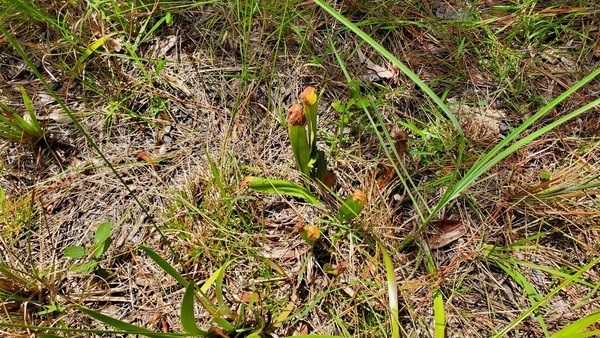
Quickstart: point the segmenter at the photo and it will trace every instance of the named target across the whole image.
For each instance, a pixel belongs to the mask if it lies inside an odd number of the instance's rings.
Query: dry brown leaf
[[[158,165],[156,164],[155,160],[149,153],[144,150],[141,151],[136,154],[136,159],[145,161],[151,164],[151,165],[155,170],[158,169]]]
[[[239,300],[240,298],[240,302],[246,303],[250,303],[252,300],[255,294],[255,292],[243,291],[240,295]],[[259,299],[259,297],[256,298]]]
[[[397,152],[400,157],[401,157],[406,153],[408,140],[408,134],[405,130],[400,128],[396,126],[394,126],[391,131],[390,135],[394,140],[394,144]]]
[[[453,222],[444,223],[442,226],[444,228],[443,233],[429,237],[426,241],[430,249],[436,249],[441,248],[455,241],[464,235],[467,231],[466,227],[462,224],[459,220],[457,225]],[[453,221],[451,220],[443,220],[446,221]]]
[[[381,191],[382,190],[389,185],[392,180],[396,177],[396,173],[393,167],[385,165],[386,164],[379,164],[377,168],[376,178],[378,187]]]
[[[369,82],[386,81],[386,82],[390,80],[394,77],[394,73],[390,70],[376,64],[371,61],[359,50],[357,53],[358,61],[365,66],[366,70],[366,74],[359,76],[364,80]]]
[[[158,330],[164,333],[168,333],[170,331],[170,327],[163,314],[158,311],[156,311],[153,316],[151,322],[152,320],[152,325],[155,330]]]
[[[298,324],[298,328],[296,330],[294,334],[297,335],[308,335],[309,331],[308,330],[308,326],[304,323],[302,322]]]
[[[432,225],[436,227],[441,231],[444,233],[450,232],[451,231],[462,225],[462,221],[458,220],[447,219],[443,219],[441,220],[435,220],[431,222]]]
[[[336,176],[334,172],[329,170],[327,171],[326,171],[323,177],[322,183],[326,186],[332,190],[336,183]]]
[[[123,47],[121,43],[118,39],[109,38],[106,42],[106,48],[107,48],[109,52],[119,52],[121,51]]]
[[[595,45],[594,49],[593,54],[595,57],[600,58],[600,38],[599,38]]]

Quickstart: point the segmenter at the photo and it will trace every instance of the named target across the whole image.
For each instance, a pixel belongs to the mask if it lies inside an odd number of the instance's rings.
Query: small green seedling
[[[320,204],[320,200],[309,191],[309,179],[316,179],[329,189],[335,185],[335,174],[331,171],[327,171],[327,164],[324,152],[316,148],[318,94],[317,96],[315,88],[308,86],[300,95],[301,103],[294,102],[288,112],[288,130],[292,148],[298,170],[305,176],[304,186],[285,180],[278,180],[248,176],[243,180],[241,185],[257,192],[276,194],[301,198],[312,204]],[[360,214],[366,202],[366,196],[362,191],[356,190],[342,205],[337,214],[338,220],[343,223],[352,221]],[[312,245],[320,236],[320,231],[312,231],[310,237],[308,231],[300,230],[301,237]],[[359,105],[364,103],[354,101],[342,109],[348,109],[353,105]],[[354,88],[353,95],[359,95],[358,89]],[[319,236],[312,239],[318,232]]]
[[[303,226],[302,225],[298,227],[299,234],[300,232],[300,237],[304,240],[310,245],[315,245],[315,244],[321,237],[321,232],[319,228],[317,226],[313,225]]]
[[[315,88],[309,86],[299,95],[303,105],[294,102],[288,113],[288,130],[292,148],[298,169],[308,177],[314,178],[322,180],[326,172],[326,164],[324,152],[317,149],[316,145],[317,123],[317,115],[318,97]]]
[[[25,90],[21,88],[22,95],[24,104],[28,113],[28,119],[25,119],[5,104],[0,101],[0,137],[15,143],[31,144],[35,144],[44,137],[44,131],[38,121],[35,114],[29,98]]]
[[[91,255],[91,258],[87,261],[74,264],[70,269],[70,271],[76,272],[84,274],[88,274],[95,271],[101,274],[105,274],[108,272],[102,268],[98,269],[98,262],[101,257],[108,249],[113,240],[110,236],[112,228],[112,224],[109,222],[105,222],[100,224],[95,233],[93,246],[87,249],[82,246],[70,246],[66,248],[63,253],[69,258],[78,259]]]
[[[349,222],[356,218],[360,213],[364,207],[366,203],[366,195],[360,190],[355,190],[353,194],[347,198],[347,199],[344,203],[340,208],[338,214],[338,219],[342,222]]]

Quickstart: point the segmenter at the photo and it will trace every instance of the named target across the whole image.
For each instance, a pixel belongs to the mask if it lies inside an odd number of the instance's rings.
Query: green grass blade
[[[446,327],[445,308],[444,304],[443,295],[438,285],[432,291],[433,300],[434,322],[434,338],[445,338]],[[427,269],[430,274],[435,275],[437,270],[429,249],[427,245],[424,242],[423,246],[427,262]]]
[[[111,38],[107,36],[104,36],[95,41],[91,46],[85,49],[83,53],[72,68],[72,70],[75,74],[79,73],[79,69],[80,67],[90,56],[92,54],[109,39]]]
[[[217,303],[215,307],[214,305],[211,307],[216,309],[215,313],[212,314],[215,316],[228,315],[230,314],[229,309],[226,305],[225,300],[223,294],[223,282],[225,269],[227,268],[232,261],[228,261],[211,275],[200,288],[200,290],[204,295],[214,283],[215,285],[215,294]]]
[[[562,290],[568,285],[574,282],[577,278],[600,262],[600,255],[592,261],[583,267],[562,283],[551,291],[538,302],[532,305],[531,307],[516,318],[508,325],[503,329],[492,337],[497,338],[503,337],[526,318],[533,312],[541,306],[542,306],[552,297]]]
[[[600,74],[600,67],[579,81],[548,104],[517,128],[485,155],[479,159],[456,185],[446,193],[432,213],[433,216],[446,205],[451,200],[455,198],[467,187],[488,170],[515,151],[529,143],[547,132],[569,120],[578,116],[590,109],[600,104],[600,99],[595,100],[557,120],[520,139],[509,147],[502,151],[509,143],[517,139],[527,128],[557,105],[583,86],[592,80]]]
[[[230,199],[224,186],[218,169],[215,163],[210,156],[208,149],[205,149],[204,151],[210,167],[212,175],[218,188],[219,188],[221,195],[221,197],[225,202],[230,213],[232,209]]]
[[[391,53],[357,26],[322,0],[315,0],[316,5],[317,4],[333,17],[351,30],[393,64],[423,90],[423,92],[433,100],[444,113],[452,123],[455,128],[460,135],[464,135],[461,127],[457,119],[444,103],[433,91],[427,84],[421,80],[418,76]]]
[[[506,265],[496,260],[496,264],[518,284],[522,287],[530,301],[532,305],[540,301],[542,297],[528,281],[522,273],[516,269],[512,269]],[[539,322],[543,332],[546,337],[550,337],[547,327],[543,318],[537,309],[534,313]]]
[[[182,300],[180,316],[181,316],[181,325],[185,332],[192,335],[197,336],[202,336],[206,335],[206,332],[202,331],[197,325],[194,313],[194,298],[195,294],[196,286],[194,282],[190,282],[187,287]]]
[[[392,260],[384,246],[379,240],[378,245],[381,251],[386,270],[386,276],[388,287],[388,298],[390,309],[390,322],[392,334],[392,338],[400,338],[399,321],[399,311],[398,296],[397,283],[395,275],[394,268]]]
[[[38,121],[28,95],[23,87],[20,88],[22,95],[23,99],[26,109],[29,114],[30,120],[24,125],[30,133],[40,138],[43,137],[43,131]]]
[[[189,282],[183,278],[176,269],[159,255],[155,252],[149,248],[145,246],[139,246],[155,263],[176,280],[182,285],[187,288]]]
[[[445,338],[446,324],[445,313],[443,296],[439,288],[433,291],[433,308],[434,312],[435,332],[435,338]]]
[[[165,337],[165,335],[158,333],[152,331],[120,320],[111,317],[89,309],[82,307],[78,307],[79,310],[94,319],[118,329],[125,331],[129,334],[140,334],[149,337]]]
[[[580,332],[593,324],[600,322],[600,311],[597,311],[566,326],[552,335],[551,338],[557,338],[578,337],[582,337],[582,334],[586,334],[591,332]],[[600,330],[596,330],[590,333],[596,332],[596,334],[600,334]]]

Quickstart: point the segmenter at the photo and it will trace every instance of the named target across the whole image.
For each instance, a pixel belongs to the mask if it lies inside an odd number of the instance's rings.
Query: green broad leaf
[[[213,321],[220,327],[227,332],[233,332],[235,329],[231,323],[225,319],[224,318],[220,318],[216,317],[218,318],[213,318]]]
[[[64,255],[70,258],[75,258],[73,259],[80,258],[84,256],[85,256],[85,249],[81,246],[68,246],[63,252]]]
[[[347,111],[346,105],[339,102],[333,102],[331,105],[333,109],[337,111],[338,112],[343,113]]]
[[[194,310],[194,298],[196,287],[195,282],[189,282],[182,300],[181,309],[181,325],[186,333],[198,336],[207,334],[203,331],[197,326]]]
[[[110,236],[112,228],[112,224],[109,222],[105,222],[100,225],[96,231],[94,241],[94,247],[93,256],[97,259],[101,257],[105,253],[112,242]]]
[[[551,173],[545,170],[541,170],[540,173],[540,178],[546,180],[552,179],[551,178]]]
[[[272,194],[277,194],[301,198],[312,204],[319,204],[319,199],[313,195],[305,188],[295,183],[285,180],[279,180],[248,176],[245,180],[249,188],[257,192],[260,192]]]
[[[88,274],[94,271],[97,266],[97,262],[95,260],[91,260],[87,262],[78,263],[74,264],[69,270],[73,272],[75,272],[83,274]]]
[[[183,278],[176,269],[159,255],[155,252],[149,248],[145,246],[139,246],[155,263],[176,280],[182,285],[187,288],[189,282]]]
[[[105,222],[101,224],[100,224],[96,231],[94,241],[95,244],[99,244],[104,242],[105,241],[110,237],[110,235],[112,228],[112,224],[109,222]]]
[[[356,102],[356,107],[362,109],[366,108],[370,106],[370,102],[369,99],[365,98],[361,99]]]
[[[112,243],[112,239],[110,238],[108,238],[108,239],[96,245],[94,250],[93,253],[94,258],[99,259],[108,249]]]
[[[59,304],[56,302],[52,301],[50,305],[48,305],[44,306],[45,309],[36,313],[37,315],[50,314],[48,313],[60,312],[64,311],[68,307]]]

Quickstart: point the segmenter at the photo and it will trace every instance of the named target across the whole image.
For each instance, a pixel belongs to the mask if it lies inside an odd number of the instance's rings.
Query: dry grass
[[[374,98],[386,126],[372,124],[363,110],[354,107],[344,128],[340,128],[341,113],[330,107],[333,102],[345,103],[352,98],[344,72],[357,81],[372,72],[357,56],[359,50],[376,65],[392,68],[371,49],[312,2],[236,2],[195,5],[173,2],[127,8],[112,1],[96,8],[92,3],[63,4],[50,1],[34,2],[43,18],[17,1],[7,1],[0,23],[12,34],[58,95],[53,97],[9,43],[0,36],[0,99],[17,108],[21,87],[26,87],[46,131],[45,143],[34,147],[1,141],[0,259],[0,322],[0,333],[12,337],[40,331],[29,326],[102,330],[114,329],[81,314],[79,305],[154,331],[182,332],[179,316],[185,289],[138,249],[141,244],[152,248],[188,279],[201,284],[228,261],[223,289],[228,304],[235,313],[248,306],[242,327],[262,328],[262,336],[306,333],[374,337],[391,333],[386,271],[376,241],[382,241],[393,259],[398,286],[401,333],[412,338],[434,336],[433,293],[442,292],[448,337],[487,337],[497,333],[533,304],[528,284],[542,297],[599,255],[600,184],[598,106],[518,150],[483,175],[438,214],[412,244],[401,250],[395,249],[423,223],[418,211],[433,210],[451,181],[456,168],[459,174],[544,104],[599,66],[597,3],[579,2],[568,9],[553,2],[504,6],[428,3],[349,2],[335,6],[404,62],[446,100],[464,128],[467,145],[460,169],[455,166],[460,136],[413,83],[398,72],[376,84],[363,81],[360,96]],[[324,150],[338,183],[332,190],[342,198],[361,188],[370,202],[353,224],[340,224],[332,216],[340,202],[331,197],[319,208],[282,196],[257,194],[239,186],[246,174],[301,182],[288,141],[285,113],[307,84],[321,90],[319,149]],[[594,266],[510,332],[510,337],[542,337],[598,310],[599,266]],[[82,275],[68,271],[74,262],[62,254],[67,245],[91,245],[98,224],[113,222],[112,245],[99,262],[109,275]],[[383,169],[391,165],[376,134],[397,125],[409,135],[402,163],[416,187],[408,191],[394,174]],[[600,94],[597,78],[532,126],[532,131],[596,99]],[[462,236],[430,251],[436,272],[428,270],[425,246],[442,233],[448,220],[457,220],[466,228]],[[317,224],[324,238],[312,248],[298,236],[296,224]],[[195,315],[202,329],[214,327],[209,313],[198,305]],[[91,138],[86,139],[55,99],[63,101]],[[85,49],[104,36],[114,39],[84,58]],[[465,15],[465,22],[449,21],[455,15]],[[93,148],[95,143],[109,164]],[[421,197],[412,202],[409,192]],[[215,300],[214,287],[207,295]]]

